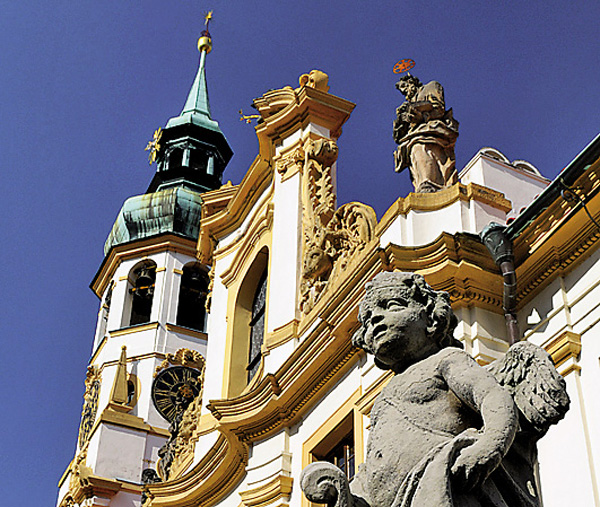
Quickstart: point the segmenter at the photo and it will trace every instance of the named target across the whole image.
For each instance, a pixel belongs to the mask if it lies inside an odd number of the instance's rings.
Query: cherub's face
[[[410,100],[416,95],[417,89],[416,85],[411,81],[407,80],[400,82],[399,88],[400,92],[405,96],[407,100]]]
[[[387,287],[370,290],[368,297],[368,304],[364,306],[363,323],[365,330],[364,340],[366,345],[380,362],[396,371],[400,371],[438,351],[440,346],[428,336],[427,315],[424,306],[411,299],[407,292],[400,287]]]

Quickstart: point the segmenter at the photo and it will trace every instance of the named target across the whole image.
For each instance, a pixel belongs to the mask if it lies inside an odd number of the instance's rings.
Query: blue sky
[[[202,28],[202,15],[211,8],[216,12],[211,29],[214,45],[206,67],[212,111],[235,152],[224,177],[238,184],[258,151],[253,127],[239,121],[238,109],[249,113],[252,99],[272,88],[298,84],[298,76],[316,67],[330,74],[330,92],[358,104],[339,141],[338,203],[356,200],[372,205],[380,217],[394,200],[410,191],[409,175],[393,173],[392,119],[402,98],[394,86],[393,64],[406,57],[417,61],[413,73],[424,82],[434,79],[444,84],[447,104],[461,124],[456,155],[459,170],[482,146],[496,147],[510,159],[526,159],[551,179],[598,133],[600,116],[598,23],[600,12],[598,1],[420,1],[308,1],[302,2],[245,0],[179,1],[23,2],[1,1],[0,38],[0,162],[4,189],[1,202],[4,242],[0,251],[2,270],[0,335],[5,353],[0,375],[2,455],[0,473],[4,481],[3,504],[16,506],[53,505],[57,495],[56,483],[73,455],[80,416],[85,370],[91,349],[98,304],[88,285],[102,261],[102,246],[124,199],[145,191],[153,175],[143,150],[155,129],[180,112],[199,63],[195,42]]]

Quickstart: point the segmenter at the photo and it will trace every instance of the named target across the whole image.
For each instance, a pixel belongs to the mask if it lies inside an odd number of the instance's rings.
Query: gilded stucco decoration
[[[357,202],[348,203],[335,210],[336,200],[332,177],[332,167],[337,158],[338,148],[334,140],[320,139],[316,141],[308,140],[305,150],[305,161],[303,175],[303,257],[302,278],[300,290],[300,309],[305,315],[313,308],[326,286],[330,283],[346,268],[351,257],[373,239],[376,222],[376,217],[372,208]]]
[[[96,418],[98,405],[98,400],[101,382],[101,377],[99,368],[95,366],[89,366],[86,373],[84,400],[79,433],[79,447],[82,449],[89,439],[94,422]]]
[[[154,377],[156,377],[158,373],[172,365],[176,365],[194,368],[202,372],[204,371],[205,361],[202,355],[197,351],[185,348],[182,348],[177,350],[175,354],[167,353],[166,357],[160,365],[156,367]]]
[[[199,425],[202,403],[202,390],[204,383],[205,360],[199,352],[183,348],[172,354],[168,354],[165,360],[157,367],[155,375],[172,365],[177,365],[200,370],[200,392],[182,412],[175,417],[169,429],[171,436],[159,451],[160,458],[157,468],[162,480],[170,480],[186,469],[193,459],[194,448],[199,435]]]

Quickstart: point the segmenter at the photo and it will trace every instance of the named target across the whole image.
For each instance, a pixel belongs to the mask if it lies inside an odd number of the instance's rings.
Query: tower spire
[[[182,111],[181,115],[188,113],[205,115],[212,120],[210,109],[205,71],[206,59],[207,54],[212,50],[212,39],[208,30],[209,23],[212,18],[212,10],[205,15],[205,24],[206,28],[202,32],[198,42],[198,49],[201,54],[199,68],[197,74]]]
[[[162,131],[160,149],[156,154],[157,170],[148,190],[148,194],[173,186],[185,186],[197,192],[209,191],[221,186],[222,174],[233,153],[217,121],[212,118],[208,95],[206,73],[206,62],[208,53],[212,51],[212,38],[207,28],[212,18],[212,10],[205,17],[205,29],[201,32],[197,45],[200,55],[200,61],[195,78],[181,113],[177,116],[170,118]]]

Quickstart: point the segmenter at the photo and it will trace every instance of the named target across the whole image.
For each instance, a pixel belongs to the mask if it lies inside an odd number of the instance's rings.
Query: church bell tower
[[[82,415],[75,455],[60,481],[57,506],[137,506],[141,505],[142,475],[146,469],[156,469],[160,450],[170,436],[167,401],[152,400],[152,386],[157,373],[174,364],[195,366],[201,375],[207,346],[206,321],[206,298],[209,291],[210,267],[197,261],[196,250],[204,193],[220,187],[223,172],[233,153],[217,122],[212,117],[209,104],[205,69],[212,42],[207,25],[197,43],[200,54],[199,68],[181,114],[169,119],[164,129],[158,129],[148,147],[151,162],[156,162],[157,170],[145,194],[126,199],[104,246],[104,259],[90,286],[101,302],[91,356],[87,369]]]

